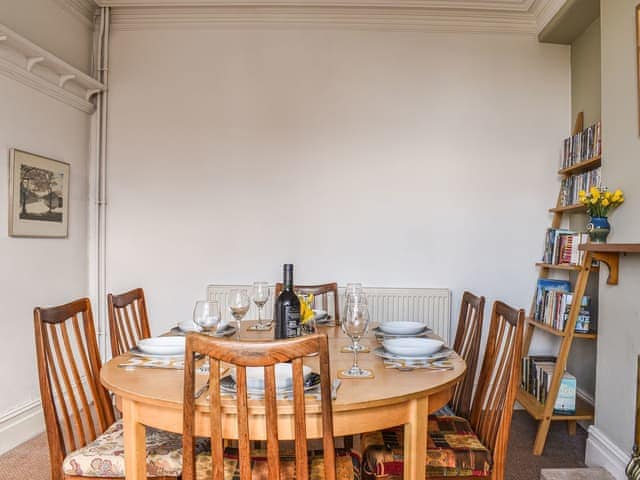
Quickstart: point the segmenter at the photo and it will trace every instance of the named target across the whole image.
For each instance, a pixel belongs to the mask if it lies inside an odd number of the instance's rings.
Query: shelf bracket
[[[73,79],[76,78],[76,75],[72,74],[67,74],[69,75],[61,75],[59,79],[59,87],[61,88],[65,87],[64,86],[68,81]]]
[[[44,61],[44,57],[40,56],[36,56],[38,57],[28,57],[27,60],[27,69],[30,73],[31,72],[34,66],[39,63],[43,61]]]
[[[88,102],[92,96],[101,92],[103,90],[99,89],[90,89],[88,90],[87,91],[85,97],[85,98]]]
[[[601,262],[607,265],[609,272],[607,279],[607,284],[612,285],[617,285],[619,278],[619,252],[592,252],[593,259]]]

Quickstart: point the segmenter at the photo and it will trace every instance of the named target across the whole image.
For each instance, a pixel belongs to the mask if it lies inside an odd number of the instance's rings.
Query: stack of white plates
[[[287,393],[293,391],[293,383],[292,364],[275,364],[276,390],[280,393]],[[246,367],[247,389],[249,394],[264,394],[264,367]],[[312,372],[311,368],[307,366],[303,366],[303,374],[306,381]],[[234,367],[230,373],[232,379],[235,385],[237,381],[237,372]]]
[[[374,334],[381,336],[416,336],[424,334],[431,331],[431,329],[421,322],[405,321],[398,321],[394,322],[390,322],[382,323],[374,329]]]
[[[130,353],[140,356],[164,357],[183,357],[185,352],[185,337],[173,336],[166,336],[164,337],[156,337],[140,340],[137,345]]]
[[[440,360],[448,357],[453,351],[445,347],[442,340],[430,338],[404,337],[385,338],[383,346],[374,350],[374,354],[383,358],[393,360],[422,361],[429,361]]]

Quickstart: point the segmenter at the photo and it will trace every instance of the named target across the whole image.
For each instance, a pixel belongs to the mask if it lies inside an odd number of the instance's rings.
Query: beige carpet
[[[515,411],[513,421],[506,470],[506,480],[539,480],[539,473],[541,468],[567,468],[584,467],[583,459],[585,450],[586,432],[579,427],[577,436],[569,437],[566,432],[566,425],[562,422],[552,424],[544,456],[536,457],[531,454],[531,450],[535,436],[536,424],[525,412]],[[46,440],[46,435],[42,434],[10,451],[0,457],[0,480],[49,480],[48,450]]]

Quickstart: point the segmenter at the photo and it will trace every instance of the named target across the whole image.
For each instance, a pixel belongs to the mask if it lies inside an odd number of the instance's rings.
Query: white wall
[[[318,29],[228,28],[166,29],[111,32],[108,241],[109,287],[115,292],[142,285],[148,294],[153,332],[157,332],[191,315],[193,301],[204,296],[205,284],[279,280],[281,263],[295,262],[297,282],[361,281],[368,285],[452,287],[455,309],[464,288],[529,309],[536,276],[533,264],[541,254],[544,231],[551,220],[545,209],[553,204],[559,187],[556,176],[561,138],[569,132],[571,105],[569,47],[539,44],[534,38],[512,35],[358,31]]]
[[[595,432],[590,432],[587,461],[593,464],[605,464],[614,470],[617,478],[624,478],[623,462],[628,461],[633,442],[634,426],[636,371],[637,356],[640,352],[640,302],[637,297],[640,286],[640,255],[629,255],[620,259],[620,281],[618,286],[609,286],[604,283],[605,277],[601,275],[596,396]],[[626,194],[626,203],[611,216],[612,232],[609,242],[640,242],[640,223],[637,218],[640,207],[640,140],[638,132],[638,104],[635,37],[635,10],[637,2],[629,0],[601,1],[602,60],[603,177],[609,188],[623,188]]]
[[[80,111],[4,76],[0,76],[0,222],[5,232],[0,236],[0,302],[2,309],[0,328],[2,335],[0,354],[0,383],[3,387],[0,396],[0,453],[18,444],[42,430],[43,426],[39,405],[40,398],[35,354],[32,311],[35,306],[60,304],[87,295],[88,180],[90,116]],[[10,148],[18,148],[68,162],[71,166],[69,235],[67,239],[47,239],[13,238],[7,236],[8,214],[8,161]],[[77,20],[68,17],[69,29],[73,28]],[[79,53],[72,49],[67,52],[71,58]],[[64,23],[51,28],[64,29]],[[83,38],[78,40],[78,50],[85,50],[79,45]]]

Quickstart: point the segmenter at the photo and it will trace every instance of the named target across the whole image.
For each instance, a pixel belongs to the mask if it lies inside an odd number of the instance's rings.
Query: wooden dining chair
[[[242,480],[261,479],[269,480],[322,478],[326,480],[353,480],[359,478],[359,462],[350,451],[334,447],[328,340],[325,334],[315,334],[303,337],[266,343],[258,342],[247,343],[214,338],[195,333],[187,335],[184,377],[183,426],[184,480],[229,480],[238,478]],[[322,417],[322,451],[308,451],[306,435],[306,404],[303,373],[303,359],[309,355],[318,353],[320,384],[320,397]],[[199,353],[209,357],[209,411],[217,413],[209,415],[211,443],[211,454],[196,454],[194,446],[197,433],[195,387],[195,360]],[[266,452],[251,449],[250,424],[247,389],[247,367],[264,367],[265,388],[264,397],[264,430],[266,434]],[[221,417],[219,413],[224,410],[220,388],[222,361],[236,369],[237,389],[236,401],[238,442],[237,448],[224,448]],[[281,451],[278,427],[278,407],[281,402],[288,408],[292,408],[295,421],[294,453]],[[276,394],[275,365],[284,362],[291,362],[293,374],[293,400],[278,400]],[[225,402],[224,411],[228,410],[229,404]]]
[[[121,421],[114,422],[114,412],[108,393],[99,380],[101,365],[90,301],[85,298],[64,305],[48,308],[34,308],[35,337],[40,389],[49,449],[52,480],[71,479],[87,479],[124,478],[124,454],[123,427]],[[147,469],[149,476],[156,478],[173,479],[181,474],[181,436],[151,429],[147,430]]]
[[[333,317],[336,324],[340,325],[340,314],[339,303],[338,284],[334,282],[332,283],[313,285],[295,285],[294,289],[296,293],[306,295],[310,294],[314,295],[314,307],[319,304],[316,302],[321,299],[321,308],[331,314],[329,310],[330,301],[329,296],[333,297],[332,298]],[[283,289],[283,284],[279,281],[275,286],[275,296],[277,297]]]
[[[111,348],[113,357],[123,354],[127,352],[137,345],[138,341],[142,339],[151,337],[144,293],[143,288],[136,288],[125,293],[116,295],[110,293],[107,298]]]
[[[469,420],[456,416],[429,416],[426,475],[428,479],[473,478],[489,478],[493,480],[503,480],[508,441],[514,403],[519,381],[524,325],[524,309],[517,310],[497,300],[493,306],[487,345]],[[390,480],[401,479],[403,470],[403,426],[391,429],[362,435],[363,461],[363,479],[383,478]]]
[[[472,396],[478,363],[485,305],[485,296],[479,297],[465,290],[462,298],[457,328],[453,348],[465,362],[467,367],[464,379],[455,386],[449,405],[455,415],[466,418],[470,417]]]

